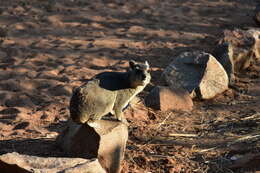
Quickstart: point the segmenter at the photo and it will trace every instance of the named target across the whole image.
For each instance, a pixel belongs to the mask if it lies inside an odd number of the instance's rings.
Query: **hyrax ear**
[[[129,60],[129,65],[131,69],[134,69],[136,64],[136,62],[132,60],[130,62]]]
[[[150,68],[148,62],[149,61],[145,61],[145,64],[148,70]]]

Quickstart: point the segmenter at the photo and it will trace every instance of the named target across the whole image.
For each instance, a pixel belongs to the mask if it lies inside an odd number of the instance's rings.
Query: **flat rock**
[[[197,51],[192,52],[185,52],[180,55],[173,60],[170,64],[164,71],[162,75],[168,84],[172,88],[183,88],[189,92],[192,98],[194,97],[198,97],[202,99],[210,99],[223,92],[228,88],[228,77],[226,72],[222,65],[210,54],[208,53]]]
[[[59,172],[68,173],[105,173],[105,171],[101,166],[97,159],[87,160],[88,159],[76,158],[66,158],[44,157],[40,157],[34,156],[24,155],[14,152],[12,153],[8,153],[0,156],[0,165],[1,173],[30,173],[34,172],[55,173]]]
[[[106,171],[115,173],[120,172],[120,164],[123,159],[126,145],[126,142],[128,138],[128,130],[126,125],[118,121],[100,120],[91,123],[91,126],[87,124],[77,124],[70,120],[69,119],[67,128],[58,136],[57,141],[58,144],[61,148],[72,156],[76,157],[85,158],[98,158],[98,159],[102,166]]]
[[[152,89],[152,90],[149,94],[145,99],[145,101],[146,105],[154,109],[164,111],[173,110],[177,110],[188,111],[192,110],[193,104],[193,102],[188,92],[185,90],[181,88],[175,89],[169,88],[171,87],[156,86],[156,87]]]

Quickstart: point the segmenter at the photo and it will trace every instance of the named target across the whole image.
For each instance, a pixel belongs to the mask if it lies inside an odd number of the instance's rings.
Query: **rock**
[[[67,129],[60,134],[57,139],[57,144],[65,151],[71,155],[75,157],[88,158],[98,158],[98,159],[102,166],[107,172],[111,172],[115,173],[120,172],[120,164],[123,159],[124,154],[126,145],[126,142],[128,138],[128,133],[127,126],[122,123],[117,121],[101,120],[93,122],[90,127],[88,124],[77,124],[69,120]]]
[[[89,160],[78,158],[68,158],[42,157],[32,156],[19,154],[15,152],[11,153],[8,153],[0,156],[0,165],[1,173],[12,173],[10,172],[19,173],[29,173],[36,172],[55,173],[59,172],[68,173],[105,173],[105,171],[101,166],[97,159]]]
[[[129,106],[126,107],[124,111],[124,115],[128,120],[133,121],[145,121],[149,119],[148,113],[148,109],[147,108],[144,104],[143,100],[137,96],[136,96],[130,101]]]
[[[133,33],[139,33],[139,34],[145,31],[145,28],[144,28],[140,26],[131,26],[128,30],[128,32]]]
[[[27,170],[22,168],[23,167],[19,167],[18,165],[11,163],[13,164],[9,164],[1,160],[0,161],[0,168],[2,173],[8,173],[12,172],[17,173],[29,173],[31,172]]]
[[[229,79],[229,83],[233,83],[235,79],[234,72],[233,55],[233,48],[231,44],[227,43],[225,43],[217,45],[212,54],[221,64],[224,68],[227,74]]]
[[[54,26],[56,27],[60,27],[64,26],[64,25],[61,19],[60,20],[60,16],[56,15],[51,15],[53,16],[48,16],[47,18],[47,22],[48,22]]]
[[[223,92],[228,88],[228,78],[227,74],[222,66],[213,56],[209,54],[204,52],[195,51],[193,52],[185,52],[180,55],[174,59],[171,63],[164,71],[162,75],[170,87],[175,89],[178,88],[183,88],[189,92],[192,98],[196,96],[203,99],[210,99]]]
[[[106,173],[106,172],[101,166],[97,159],[95,159],[95,160],[87,162],[82,164],[78,164],[77,166],[65,169],[63,172],[64,173]]]
[[[255,9],[254,12],[254,17],[253,18],[258,26],[260,26],[260,3],[258,4],[257,4]]]
[[[219,44],[227,43],[232,45],[233,51],[233,57],[234,71],[236,72],[240,72],[248,68],[253,60],[255,56],[255,49],[254,51],[256,41],[254,36],[253,33],[248,31],[239,29],[234,29],[236,30],[225,30],[224,32],[224,36],[219,42]]]
[[[193,102],[189,94],[186,90],[180,88],[176,89],[172,89],[168,87],[156,86],[149,94],[145,99],[145,101],[146,105],[152,108],[163,111],[172,110],[177,110],[188,111],[192,110],[193,104]]]
[[[124,113],[124,115],[128,120],[133,121],[145,121],[149,119],[148,112],[147,106],[146,108],[144,105],[144,103],[141,103],[133,106],[131,105]]]

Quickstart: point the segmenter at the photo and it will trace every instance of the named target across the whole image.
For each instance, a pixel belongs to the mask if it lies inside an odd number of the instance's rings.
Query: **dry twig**
[[[171,133],[167,136],[176,137],[198,137],[198,135],[196,134],[189,134],[175,133]]]
[[[255,134],[257,135],[247,135],[239,138],[233,141],[228,143],[227,146],[228,146],[241,142],[248,142],[253,140],[257,140],[260,139],[260,134]]]

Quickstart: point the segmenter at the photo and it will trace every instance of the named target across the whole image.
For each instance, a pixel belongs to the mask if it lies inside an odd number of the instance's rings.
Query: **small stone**
[[[191,98],[189,94],[186,90],[180,88],[176,89],[172,89],[168,87],[158,86],[156,86],[149,94],[145,99],[145,101],[146,105],[154,109],[163,111],[174,110],[191,111],[193,107],[193,103]]]
[[[47,19],[48,22],[53,25],[57,27],[63,26],[63,24],[59,16],[57,15],[51,15],[53,16],[48,16]]]

